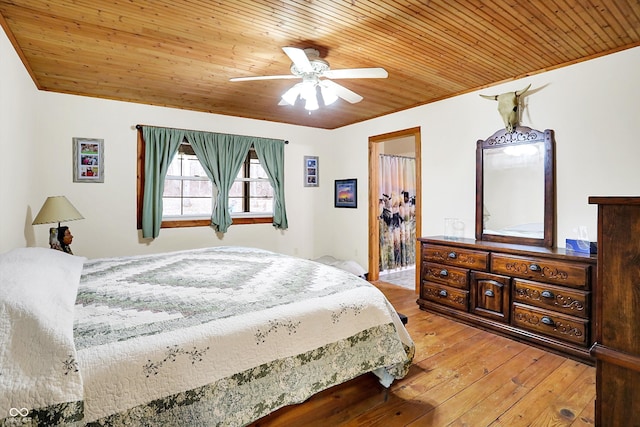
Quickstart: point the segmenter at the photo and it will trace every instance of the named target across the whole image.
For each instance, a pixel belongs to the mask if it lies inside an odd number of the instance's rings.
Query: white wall
[[[46,169],[57,171],[35,191],[34,200],[43,200],[50,194],[65,194],[86,219],[69,223],[75,237],[73,244],[74,252],[91,257],[149,252],[217,245],[242,245],[260,247],[305,257],[313,257],[317,230],[314,226],[314,214],[317,210],[319,201],[314,197],[314,189],[303,187],[303,155],[323,155],[322,143],[326,132],[315,129],[180,110],[51,93],[41,92],[38,100],[43,116],[36,138],[45,142],[39,152],[39,163],[46,165]],[[289,225],[289,230],[285,232],[276,230],[269,224],[232,226],[226,235],[217,235],[211,227],[176,229],[161,229],[159,238],[151,241],[142,241],[136,229],[136,149],[137,132],[134,127],[137,123],[284,139],[291,141],[285,148],[285,188]],[[87,183],[72,183],[72,137],[104,138],[105,179],[103,184]],[[46,226],[36,226],[37,245],[46,245]]]
[[[141,253],[215,245],[249,245],[310,258],[328,254],[367,264],[368,137],[419,126],[422,134],[423,235],[442,234],[444,217],[459,217],[466,223],[465,234],[472,237],[475,205],[475,148],[477,139],[484,139],[503,126],[494,103],[471,93],[331,131],[165,108],[37,91],[3,32],[0,36],[1,69],[0,96],[2,135],[0,147],[13,154],[0,160],[0,196],[2,200],[0,252],[24,245],[46,246],[47,225],[31,226],[31,221],[48,195],[65,194],[87,219],[69,223],[75,237],[73,247],[76,253],[91,257]],[[286,196],[290,229],[284,232],[274,230],[271,225],[233,225],[222,239],[209,228],[162,229],[159,238],[151,243],[141,242],[136,227],[135,208],[136,162],[136,134],[135,123],[287,139],[290,143],[285,150]],[[574,228],[584,224],[595,241],[596,234],[596,207],[586,204],[589,195],[640,195],[640,146],[634,126],[640,115],[640,47],[483,90],[486,95],[521,89],[531,82],[522,124],[537,129],[554,129],[556,137],[558,245],[562,247]],[[72,183],[72,137],[102,138],[105,142],[105,184]],[[333,182],[345,178],[358,178],[358,209],[336,209],[333,205]],[[303,155],[319,155],[320,187],[303,187]]]
[[[475,152],[477,139],[485,139],[503,126],[496,103],[479,97],[479,93],[491,95],[522,89],[531,83],[531,88],[524,100],[525,108],[521,124],[539,130],[554,129],[556,142],[557,223],[557,246],[564,247],[566,237],[574,237],[574,229],[582,225],[586,226],[591,240],[597,239],[597,208],[588,204],[588,196],[607,195],[640,195],[640,140],[635,126],[640,117],[640,47],[628,50],[475,92],[335,130],[332,139],[333,146],[345,154],[335,161],[332,180],[353,175],[359,177],[359,205],[367,206],[367,153],[369,136],[383,134],[414,127],[420,127],[422,140],[422,235],[442,235],[445,217],[457,217],[465,221],[465,236],[474,237],[475,199]],[[331,237],[338,256],[358,256],[361,263],[367,260],[360,255],[367,251],[367,213],[365,208],[352,212],[336,212],[328,217],[325,223],[342,224],[339,233]]]
[[[0,252],[15,247],[34,243],[35,239],[30,223],[40,207],[31,208],[30,190],[39,182],[47,179],[47,175],[35,160],[38,146],[34,137],[38,123],[36,115],[31,111],[36,102],[37,90],[8,39],[0,29],[0,152],[4,153],[0,157]],[[31,209],[37,209],[34,214]]]

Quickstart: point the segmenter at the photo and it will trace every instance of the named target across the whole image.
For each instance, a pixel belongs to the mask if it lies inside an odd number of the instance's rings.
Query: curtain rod
[[[141,130],[143,126],[155,127],[159,127],[161,126],[156,126],[146,125],[136,124],[135,127],[137,130]],[[284,140],[284,144],[289,144],[289,142],[288,140]],[[185,129],[181,129],[179,130],[191,131],[193,130]],[[166,129],[168,127],[161,127]],[[170,128],[173,129],[178,129],[176,128]],[[216,133],[214,132],[213,132],[211,133]],[[252,135],[251,137],[253,137]]]

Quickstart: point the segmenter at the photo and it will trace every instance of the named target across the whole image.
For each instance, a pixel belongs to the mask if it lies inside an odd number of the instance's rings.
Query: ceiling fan
[[[289,89],[283,94],[279,105],[294,105],[299,96],[305,103],[305,109],[311,111],[319,108],[317,92],[319,86],[324,105],[329,105],[336,101],[339,97],[351,103],[356,103],[361,101],[364,97],[328,79],[369,78],[387,78],[389,73],[383,68],[358,68],[331,70],[328,62],[320,58],[318,50],[311,48],[303,49],[292,47],[282,47],[283,51],[292,61],[291,74],[283,75],[257,76],[230,78],[232,82],[256,80],[283,79],[290,79],[301,78],[302,82],[298,83]]]

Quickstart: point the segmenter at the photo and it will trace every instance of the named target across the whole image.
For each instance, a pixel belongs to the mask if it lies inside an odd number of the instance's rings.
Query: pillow
[[[326,255],[319,258],[313,260],[313,261],[328,265],[344,270],[353,274],[360,277],[364,277],[366,271],[358,264],[354,261],[348,260],[346,261],[340,260],[329,255]]]
[[[0,425],[2,419],[18,415],[22,417],[29,411],[28,417],[42,425],[47,423],[46,417],[60,421],[60,417],[81,418],[82,382],[78,369],[76,351],[73,338],[74,309],[84,258],[45,248],[19,248],[0,255],[0,377]]]

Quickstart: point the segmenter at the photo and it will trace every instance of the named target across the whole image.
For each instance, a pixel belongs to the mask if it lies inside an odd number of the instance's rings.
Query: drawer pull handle
[[[484,293],[485,296],[490,297],[494,297],[494,292],[491,290],[486,290]]]
[[[554,296],[553,292],[546,290],[541,293],[541,295],[542,297],[547,298],[554,298]]]
[[[457,253],[452,251],[453,252],[448,253],[448,258],[452,259],[456,259],[457,257]]]
[[[539,265],[535,264],[531,264],[529,267],[530,270],[534,272],[539,272],[541,271],[541,267]]]
[[[448,275],[448,271],[445,269],[444,269],[440,271],[440,276],[443,277],[447,277]]]
[[[439,296],[443,297],[447,297],[448,295],[448,294],[446,290],[440,290],[438,294],[439,294]]]
[[[542,316],[541,322],[546,325],[553,326],[555,325],[555,322],[550,318],[546,316],[544,316],[543,318]]]

